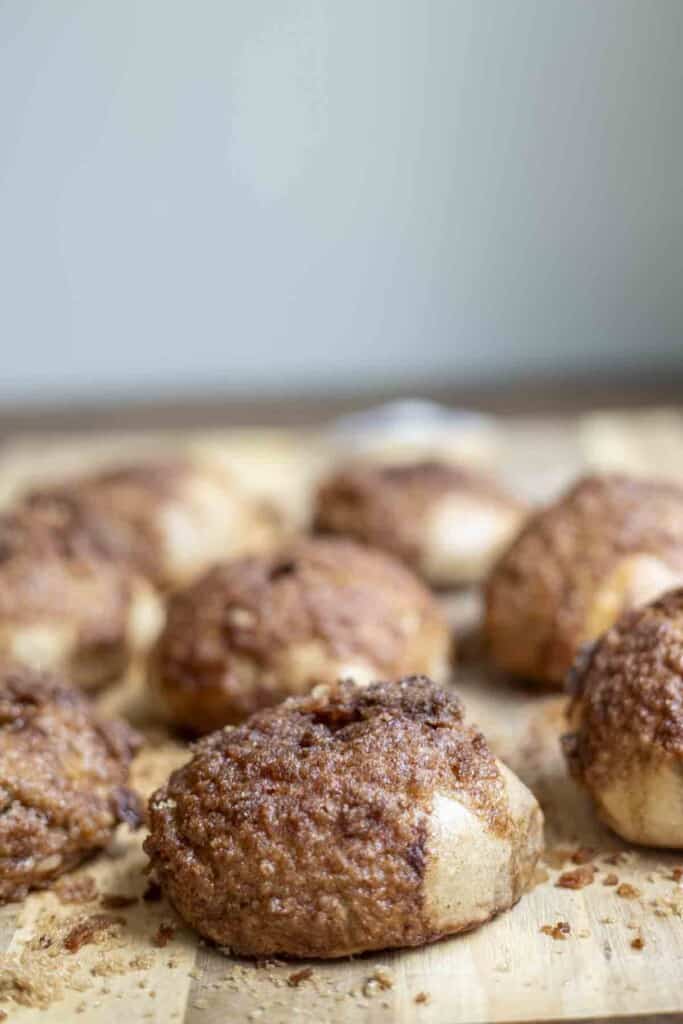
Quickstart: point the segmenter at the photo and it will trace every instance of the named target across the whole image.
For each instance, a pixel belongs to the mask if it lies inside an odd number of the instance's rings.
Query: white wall
[[[683,0],[57,0],[5,0],[0,7],[0,400],[199,388],[264,389],[380,383],[386,377],[470,380],[560,368],[667,366],[683,355]]]

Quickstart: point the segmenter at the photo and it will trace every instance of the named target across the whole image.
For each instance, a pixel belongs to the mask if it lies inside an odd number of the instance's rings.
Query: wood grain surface
[[[493,747],[535,792],[545,809],[547,854],[532,891],[512,910],[474,932],[416,950],[375,954],[332,963],[256,963],[228,958],[185,929],[164,900],[143,900],[148,884],[140,836],[121,830],[109,851],[72,874],[68,885],[0,909],[0,1006],[11,1021],[50,1023],[82,1019],[97,1024],[115,1020],[218,1024],[235,1021],[424,1022],[428,1024],[487,1021],[666,1020],[683,1013],[683,885],[675,868],[683,865],[683,856],[627,847],[597,823],[589,802],[567,776],[557,741],[564,727],[562,696],[544,696],[494,675],[484,662],[476,634],[480,598],[475,591],[444,598],[460,637],[461,660],[452,680]],[[539,498],[550,494],[586,465],[628,467],[631,449],[633,470],[671,471],[671,453],[679,445],[683,455],[683,428],[676,414],[660,414],[505,424],[500,434],[499,465],[520,490]],[[135,767],[135,782],[147,793],[187,756],[186,748],[149,717],[139,665],[125,682],[99,698],[104,711],[125,713],[144,730],[149,740]],[[308,486],[311,454],[300,437],[269,436],[238,447],[250,469],[253,488],[265,491]],[[0,487],[7,495],[42,462],[31,442],[8,447],[0,461]],[[597,867],[593,883],[575,891],[556,885],[561,873],[573,869],[576,850]],[[53,469],[86,462],[93,454],[60,440],[47,460]],[[87,903],[66,903],[72,880],[93,878],[98,894]],[[84,920],[94,924],[92,940],[71,954],[63,943]],[[570,926],[565,938],[554,938],[541,929],[563,922]],[[267,468],[284,461],[299,471],[273,474]],[[633,891],[603,884],[613,873]],[[136,900],[125,907],[112,907],[112,895]],[[114,455],[129,447],[120,437]],[[102,441],[97,457],[113,442]]]

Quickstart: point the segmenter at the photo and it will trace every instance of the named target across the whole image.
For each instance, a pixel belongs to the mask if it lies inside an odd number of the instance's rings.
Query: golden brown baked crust
[[[198,744],[194,759],[175,773],[150,801],[150,835],[144,844],[159,880],[181,915],[205,936],[242,954],[332,957],[363,950],[416,945],[438,938],[428,916],[424,882],[429,866],[428,817],[436,793],[454,796],[497,838],[510,840],[516,827],[509,814],[504,776],[480,732],[465,722],[461,701],[425,678],[414,678],[360,688],[349,682],[335,684],[255,715],[240,727],[219,731]]]
[[[31,888],[43,888],[89,854],[106,845],[120,821],[136,826],[140,818],[136,795],[127,788],[128,768],[139,742],[135,734],[121,721],[100,722],[84,697],[52,676],[4,665],[0,669],[0,902],[22,899]]]
[[[293,693],[309,691],[315,684],[351,673],[351,666],[363,665],[371,670],[374,678],[397,677],[411,671],[423,671],[447,661],[451,645],[449,626],[432,596],[406,568],[383,554],[345,540],[317,539],[299,541],[277,554],[247,557],[217,566],[195,584],[171,597],[165,626],[152,658],[151,679],[174,723],[201,733],[236,721]],[[299,661],[310,663],[310,669],[298,667]]]
[[[129,654],[127,631],[134,584],[129,572],[103,555],[96,534],[86,516],[65,507],[23,505],[0,516],[0,651],[19,659],[21,653],[12,646],[20,631],[36,628],[64,632],[63,658],[56,666],[48,653],[45,660],[51,667],[76,668],[80,659],[100,660],[115,675],[124,670]]]
[[[504,670],[554,686],[560,686],[578,648],[608,628],[625,608],[640,602],[632,579],[643,568],[664,585],[653,588],[659,592],[683,578],[683,490],[673,485],[613,475],[585,477],[555,503],[534,516],[494,567],[486,589],[486,631],[492,659]],[[640,600],[654,597],[654,592],[644,594],[640,587]]]
[[[676,589],[651,604],[624,614],[613,628],[579,657],[570,676],[572,699],[568,713],[569,720],[576,725],[576,731],[563,739],[564,749],[574,776],[593,791],[613,782],[616,774],[651,761],[654,754],[683,763],[683,589]]]
[[[316,499],[313,528],[319,532],[343,535],[390,552],[417,571],[422,572],[425,560],[425,547],[430,541],[425,535],[425,519],[437,503],[448,496],[473,499],[505,514],[523,514],[524,506],[485,475],[470,468],[437,461],[425,461],[396,465],[351,464],[341,468],[320,486]]]

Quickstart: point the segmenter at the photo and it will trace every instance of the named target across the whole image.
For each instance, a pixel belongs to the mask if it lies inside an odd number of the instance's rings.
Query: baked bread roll
[[[394,465],[351,465],[337,471],[318,488],[313,527],[320,532],[343,535],[385,550],[401,559],[434,586],[447,587],[479,580],[485,576],[493,560],[519,529],[526,513],[525,506],[481,473],[444,462],[429,461]]]
[[[91,524],[65,506],[55,508],[21,506],[0,516],[0,658],[33,667],[64,672],[73,683],[91,690],[123,675],[134,652],[144,649],[158,633],[163,615],[159,600],[150,585],[101,553],[93,539]]]
[[[342,539],[301,540],[275,554],[247,557],[217,566],[192,586],[173,595],[167,608],[167,620],[150,662],[150,683],[167,717],[179,727],[199,733],[239,721],[260,708],[277,703],[288,696],[308,692],[315,684],[352,676],[359,683],[418,671],[444,677],[448,672],[451,649],[451,631],[435,599],[411,572],[388,556]]]
[[[554,687],[560,687],[578,649],[611,626],[623,610],[642,604],[683,581],[683,489],[671,484],[613,475],[584,477],[554,504],[534,515],[494,568],[487,584],[485,628],[491,657],[502,670]]]
[[[562,740],[572,774],[590,793],[603,820],[625,840],[649,846],[683,848],[683,589],[676,589],[655,602],[625,614],[601,639],[579,656],[570,678],[573,695],[568,714],[572,732]]]
[[[127,788],[129,765],[140,741],[123,721],[100,722],[86,698],[54,677],[6,665],[0,668],[0,903],[23,899],[30,889],[43,888],[97,850],[107,845],[120,821],[136,827],[140,820],[136,795]]]
[[[279,517],[273,507],[247,498],[239,492],[227,471],[214,460],[187,457],[152,461],[105,471],[63,486],[34,492],[29,499],[34,506],[76,509],[88,519],[100,549],[116,560],[124,561],[164,591],[187,584],[217,560],[250,550],[258,550],[274,542],[280,531]]]
[[[542,845],[542,815],[536,800],[515,775],[494,758],[482,734],[466,722],[461,701],[423,677],[359,687],[349,681],[318,688],[310,695],[256,714],[240,727],[218,731],[200,743],[193,760],[172,775],[150,801],[150,834],[144,845],[161,885],[181,916],[205,937],[241,955],[332,958],[392,947],[415,946],[479,925],[517,902],[529,882]]]

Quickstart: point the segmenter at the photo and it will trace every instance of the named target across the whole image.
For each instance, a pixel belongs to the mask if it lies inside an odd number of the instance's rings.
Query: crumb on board
[[[414,1002],[419,1005],[424,1005],[430,1003],[430,994],[424,991],[420,991],[414,998]]]
[[[147,970],[151,968],[154,962],[153,955],[144,953],[146,954],[138,954],[129,960],[129,967],[133,970]]]
[[[287,985],[290,987],[295,988],[302,984],[305,981],[309,980],[313,975],[313,969],[310,967],[305,967],[289,975],[287,979]]]
[[[559,921],[554,925],[545,924],[541,926],[539,930],[542,933],[551,937],[556,940],[566,940],[569,936],[571,932],[571,927],[569,923],[565,921]]]
[[[588,847],[578,847],[572,855],[571,859],[574,864],[579,865],[586,864],[593,860],[595,853],[595,849]]]
[[[610,872],[602,879],[602,886],[617,886],[619,883],[619,878],[616,873]]]
[[[593,883],[595,875],[595,868],[593,864],[584,864],[570,871],[565,872],[561,874],[555,883],[556,887],[576,890],[581,889]]]
[[[654,910],[655,915],[659,917],[683,917],[683,891],[677,887],[672,896],[662,897],[657,897],[650,901],[650,905]]]
[[[120,927],[126,919],[108,914],[89,915],[85,912],[63,916],[52,909],[54,903],[50,897],[45,901],[48,907],[38,913],[33,923],[32,934],[13,953],[0,956],[0,1002],[10,1002],[31,1008],[46,1009],[63,999],[67,992],[85,992],[93,988],[100,978],[127,973],[128,967],[122,951],[127,937]],[[73,956],[83,947],[89,947],[81,954]]]
[[[98,960],[90,969],[90,974],[94,977],[108,977],[127,973],[127,968],[125,962],[122,958],[115,956],[109,955]]]
[[[126,923],[125,919],[119,916],[104,914],[96,914],[80,920],[72,927],[63,940],[63,946],[69,953],[74,954],[85,945],[96,942],[101,934]]]
[[[161,922],[152,938],[153,945],[159,948],[165,948],[175,935],[176,929],[175,925],[169,922]]]
[[[622,851],[617,851],[604,856],[604,862],[612,866],[617,866],[624,863],[626,860],[626,854]]]
[[[616,892],[619,897],[626,899],[637,899],[641,894],[640,890],[631,884],[623,882],[617,887]]]
[[[683,880],[683,866],[677,866],[672,869],[670,877],[673,881],[679,882]]]
[[[390,972],[380,967],[376,967],[371,975],[364,982],[362,991],[364,996],[371,996],[378,993],[393,988],[394,980]]]
[[[641,950],[645,948],[646,942],[644,937],[640,934],[632,939],[630,944],[633,949],[637,950]]]

